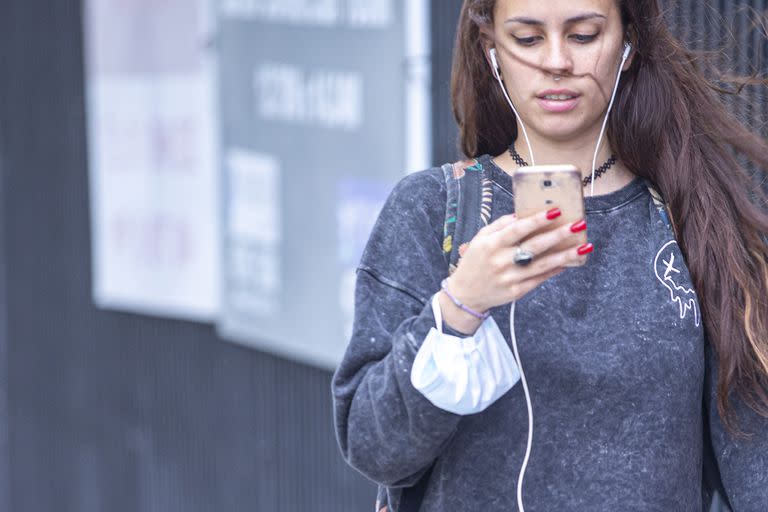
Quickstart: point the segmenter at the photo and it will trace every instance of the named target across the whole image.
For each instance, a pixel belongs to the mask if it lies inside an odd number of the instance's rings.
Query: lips
[[[563,97],[572,98],[580,96],[580,94],[574,91],[567,89],[549,89],[537,94],[537,98],[543,98],[552,96],[555,97]]]
[[[552,89],[541,92],[537,96],[537,100],[539,104],[545,111],[557,113],[567,112],[573,110],[579,102],[580,94],[574,91],[565,89]]]

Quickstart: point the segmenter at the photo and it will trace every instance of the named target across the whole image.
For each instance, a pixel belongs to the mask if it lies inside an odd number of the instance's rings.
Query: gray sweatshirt
[[[556,510],[706,511],[710,491],[702,482],[702,453],[712,445],[727,496],[736,512],[768,511],[768,423],[734,397],[742,429],[754,435],[748,439],[733,439],[724,429],[715,409],[716,358],[706,341],[701,313],[684,259],[672,233],[643,182],[639,179],[608,195],[586,198],[588,234],[597,249],[584,267],[567,270],[522,298],[516,305],[515,328],[520,356],[530,390],[534,416],[533,446],[522,493],[528,512]],[[412,499],[410,487],[421,481],[423,489],[422,511],[512,511],[517,510],[516,483],[525,452],[528,422],[524,393],[520,383],[481,413],[462,416],[437,408],[411,385],[410,374],[414,358],[435,320],[429,302],[448,272],[442,249],[446,186],[440,167],[406,176],[394,188],[376,223],[358,268],[353,335],[332,383],[337,439],[348,464],[386,489],[390,512],[399,512],[401,500]],[[494,200],[491,221],[514,210],[510,177],[486,155],[479,159],[493,183]],[[492,309],[492,315],[509,344],[509,304]]]

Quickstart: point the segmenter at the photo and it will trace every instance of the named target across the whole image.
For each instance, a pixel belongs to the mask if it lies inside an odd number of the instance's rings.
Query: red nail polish
[[[562,214],[561,210],[558,208],[553,208],[547,212],[546,217],[549,220],[553,220],[561,216]]]
[[[570,229],[573,233],[577,233],[583,231],[587,229],[587,225],[585,221],[583,220],[582,220],[572,225]]]
[[[579,247],[577,251],[579,255],[585,255],[593,252],[594,248],[593,244],[589,243]]]

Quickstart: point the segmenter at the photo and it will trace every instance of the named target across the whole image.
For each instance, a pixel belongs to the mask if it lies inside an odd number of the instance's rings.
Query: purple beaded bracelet
[[[490,315],[489,310],[483,313],[479,313],[466,306],[462,303],[454,296],[449,292],[447,285],[447,278],[441,282],[441,288],[456,306],[464,311],[477,318],[483,320],[487,319]]]

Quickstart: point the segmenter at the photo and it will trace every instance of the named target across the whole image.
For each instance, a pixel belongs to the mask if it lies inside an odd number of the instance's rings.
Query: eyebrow
[[[591,12],[568,18],[565,22],[565,24],[572,24],[595,18],[599,18],[606,19],[606,16],[595,12]],[[543,21],[528,17],[522,16],[507,19],[505,23],[517,22],[528,25],[541,26],[545,24]]]

